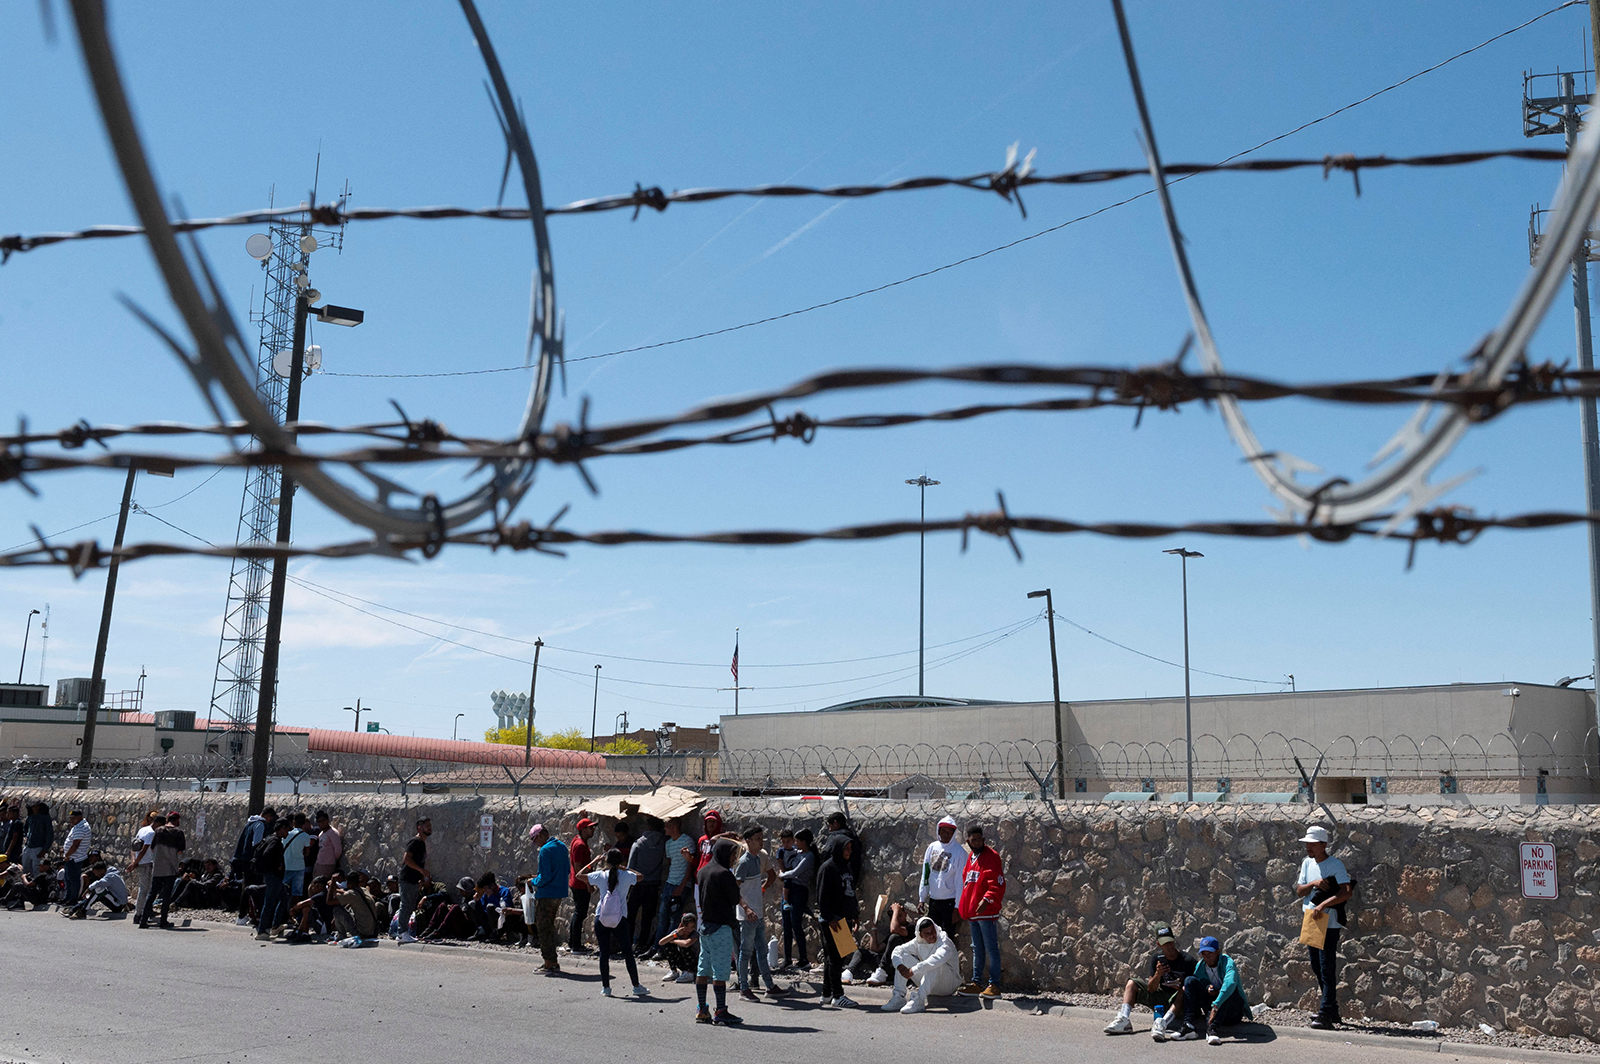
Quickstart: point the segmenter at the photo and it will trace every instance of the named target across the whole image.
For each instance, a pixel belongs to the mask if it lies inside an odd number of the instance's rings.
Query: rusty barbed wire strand
[[[990,192],[1020,204],[1019,190],[1027,187],[1099,184],[1148,175],[1148,167],[1103,168],[1051,175],[1033,174],[1027,164],[1013,164],[1001,170],[961,177],[925,176],[890,183],[823,186],[772,184],[734,188],[696,188],[667,192],[658,187],[636,186],[634,192],[586,199],[543,209],[545,216],[578,215],[632,209],[636,218],[642,208],[663,212],[672,204],[708,203],[730,198],[863,198],[881,194],[948,188]],[[1219,172],[1273,173],[1320,168],[1325,179],[1333,169],[1352,173],[1359,196],[1359,171],[1397,167],[1434,168],[1473,164],[1490,160],[1565,161],[1566,151],[1527,148],[1443,153],[1403,157],[1343,153],[1311,158],[1173,164],[1166,172],[1186,176]],[[172,230],[186,234],[214,228],[282,223],[338,228],[351,222],[403,219],[426,221],[468,219],[526,221],[533,215],[527,207],[466,208],[451,206],[400,208],[342,208],[333,204],[248,211],[220,217],[174,220]],[[99,225],[68,232],[0,236],[0,265],[16,253],[67,242],[143,235],[142,226]]]
[[[122,561],[182,555],[227,558],[345,558],[370,555],[397,557],[443,544],[563,554],[559,547],[580,544],[607,546],[639,544],[678,545],[782,546],[829,541],[869,541],[919,533],[959,532],[964,551],[972,531],[1006,540],[1018,560],[1022,558],[1013,533],[1020,531],[1048,535],[1090,534],[1116,538],[1149,539],[1181,534],[1254,539],[1306,538],[1327,543],[1340,543],[1360,537],[1409,543],[1408,568],[1420,541],[1466,545],[1489,529],[1534,530],[1600,522],[1600,513],[1541,511],[1505,517],[1477,517],[1463,507],[1442,507],[1412,515],[1409,530],[1388,530],[1391,514],[1343,524],[1305,524],[1285,522],[1209,521],[1174,524],[1143,522],[1088,522],[1010,514],[1002,494],[997,494],[997,509],[945,520],[879,522],[821,530],[752,530],[700,533],[671,533],[636,530],[577,532],[557,526],[568,508],[564,507],[542,527],[527,521],[428,539],[395,537],[384,540],[362,540],[310,548],[260,544],[199,548],[167,543],[134,543],[114,552],[91,540],[65,545],[50,544],[36,528],[37,546],[0,555],[0,567],[67,566],[77,575],[106,564],[114,554]]]
[[[315,422],[298,422],[297,431],[306,436],[364,436],[387,443],[337,452],[266,449],[243,450],[214,455],[111,452],[104,441],[122,436],[250,436],[250,427],[241,421],[198,426],[167,422],[130,426],[92,426],[86,420],[59,431],[0,436],[0,483],[38,473],[91,468],[127,468],[130,463],[161,462],[174,468],[389,464],[411,464],[448,460],[542,459],[557,464],[578,464],[591,458],[662,453],[703,445],[734,445],[794,438],[810,443],[819,429],[878,429],[918,423],[959,421],[1001,413],[1085,411],[1107,407],[1166,410],[1228,396],[1245,402],[1300,398],[1348,404],[1392,405],[1434,401],[1459,406],[1473,421],[1484,422],[1521,403],[1600,396],[1600,371],[1571,370],[1551,363],[1523,367],[1497,387],[1458,387],[1466,375],[1422,374],[1396,378],[1299,385],[1235,375],[1192,375],[1182,370],[1180,358],[1140,369],[1024,364],[985,364],[945,369],[884,368],[833,371],[807,378],[785,388],[704,404],[676,415],[596,426],[587,425],[587,402],[576,426],[564,422],[527,440],[499,440],[458,436],[432,420],[376,423],[342,428]],[[1064,386],[1088,389],[1087,395],[1013,403],[987,403],[922,413],[862,414],[819,419],[798,410],[779,417],[775,405],[826,393],[938,381],[1007,386]],[[677,427],[738,419],[761,411],[767,415],[763,422],[705,436],[647,439]],[[92,442],[106,449],[102,453],[61,455],[32,453],[27,448],[49,443],[76,453]]]

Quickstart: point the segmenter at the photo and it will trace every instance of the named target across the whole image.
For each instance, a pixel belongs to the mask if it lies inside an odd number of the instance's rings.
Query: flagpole
[[[739,694],[740,684],[737,669],[739,645],[739,628],[736,626],[736,642],[734,656],[734,670],[733,674],[734,682],[734,704],[735,716],[739,715]]]

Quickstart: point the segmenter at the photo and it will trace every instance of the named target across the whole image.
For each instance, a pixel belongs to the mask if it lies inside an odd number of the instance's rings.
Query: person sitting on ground
[[[1252,1017],[1237,966],[1231,958],[1221,952],[1218,938],[1207,936],[1199,942],[1199,964],[1192,975],[1184,979],[1183,990],[1185,1020],[1178,1033],[1168,1036],[1171,1040],[1196,1040],[1204,1035],[1209,1045],[1221,1045],[1221,1038],[1218,1028],[1232,1025]]]
[[[282,939],[286,942],[306,942],[322,935],[332,924],[331,904],[326,896],[331,880],[326,877],[313,878],[307,889],[307,895],[290,906],[290,922],[293,929]]]
[[[658,954],[669,964],[669,974],[663,978],[663,982],[690,983],[695,981],[695,973],[698,963],[699,940],[695,914],[691,911],[683,914],[678,927],[658,941]]]
[[[172,904],[173,909],[182,908],[197,909],[226,908],[221,891],[226,879],[216,858],[208,858],[201,862],[188,862],[189,867],[181,874]]]
[[[929,996],[951,996],[961,984],[960,965],[960,949],[931,916],[917,919],[914,936],[894,949],[890,957],[894,972],[894,989],[891,998],[880,1008],[887,1012],[897,1011],[907,1015],[925,1011]]]
[[[37,872],[27,879],[23,891],[26,901],[33,904],[36,910],[43,910],[60,896],[60,886],[58,872],[47,858],[41,858],[36,862]]]
[[[381,926],[379,908],[366,888],[369,878],[364,872],[356,871],[345,877],[330,877],[326,895],[341,947],[352,948],[375,944]]]
[[[129,907],[129,891],[119,869],[109,866],[104,860],[95,862],[89,869],[91,881],[85,889],[79,902],[63,912],[69,919],[87,919],[92,907],[98,902],[104,907],[107,915],[125,912]]]
[[[19,863],[11,861],[8,854],[0,853],[0,904],[11,910],[22,910],[29,900],[28,890],[32,885],[32,880],[23,870]]]
[[[470,939],[477,941],[499,942],[501,934],[501,914],[511,903],[508,889],[500,887],[493,871],[486,871],[477,881],[463,907],[469,922],[475,926]]]
[[[888,926],[884,929],[873,928],[871,949],[877,951],[877,960],[873,971],[865,978],[868,986],[886,986],[891,980],[894,969],[893,954],[899,947],[911,941],[913,936],[910,910],[903,904],[897,902],[890,905]]]
[[[1152,1033],[1159,1039],[1170,1030],[1174,1032],[1180,1029],[1183,1015],[1183,982],[1194,973],[1197,962],[1194,957],[1179,950],[1176,945],[1176,938],[1170,926],[1162,925],[1156,929],[1157,950],[1150,956],[1148,976],[1129,979],[1125,986],[1119,1015],[1106,1025],[1104,1032],[1109,1035],[1132,1033],[1131,1009],[1135,1005],[1163,1009],[1163,1014],[1153,1026]]]
[[[390,874],[384,881],[381,894],[381,899],[387,911],[388,918],[391,922],[399,912],[401,905],[401,897],[400,882],[398,876]]]
[[[498,933],[501,940],[520,949],[528,946],[531,933],[531,929],[525,919],[524,910],[524,899],[531,896],[527,875],[521,875],[516,878],[514,888],[510,889],[505,902],[500,908]]]

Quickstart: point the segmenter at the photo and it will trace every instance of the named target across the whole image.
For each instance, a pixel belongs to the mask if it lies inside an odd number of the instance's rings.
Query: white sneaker
[[[415,943],[417,940],[415,936],[408,931],[402,933],[397,940],[399,944]]]
[[[841,996],[833,1000],[834,1007],[841,1008],[852,1008],[857,1007],[857,1003],[845,996]]]
[[[1206,1039],[1209,1046],[1218,1046],[1222,1044],[1222,1040],[1219,1034],[1212,1032],[1207,1035]]]
[[[641,985],[634,985],[633,990],[633,995],[637,998],[644,998],[649,996],[650,992],[647,988]]]
[[[909,1015],[922,1012],[926,1010],[926,999],[920,996],[917,996],[910,999],[905,1006],[900,1009],[901,1014]]]
[[[696,979],[695,973],[685,971],[679,973],[674,981],[680,984],[694,983]]]
[[[847,968],[841,974],[841,982],[846,985],[853,985],[855,981],[852,971]]]
[[[1119,1015],[1107,1024],[1104,1028],[1104,1033],[1108,1035],[1129,1034],[1133,1033],[1133,1028],[1130,1017]]]
[[[669,972],[661,981],[665,983],[672,983],[678,981],[681,974],[685,974],[675,969]]]
[[[876,970],[870,975],[866,981],[866,985],[875,987],[886,985],[890,982],[890,976],[888,972],[880,968]]]
[[[905,996],[900,994],[894,994],[886,1003],[881,1006],[881,1011],[888,1012],[892,1012],[900,1010],[907,1002]]]
[[[238,926],[248,926],[252,924],[252,922],[249,917],[240,917],[235,920],[235,924]]]

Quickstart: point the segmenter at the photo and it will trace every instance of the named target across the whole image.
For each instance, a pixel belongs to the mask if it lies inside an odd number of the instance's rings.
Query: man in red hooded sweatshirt
[[[983,827],[976,825],[968,826],[966,837],[969,854],[964,870],[962,890],[958,902],[958,914],[971,925],[972,933],[972,980],[958,992],[964,996],[999,997],[1001,968],[998,921],[1005,893],[1005,878],[1001,859],[997,852],[986,845]],[[985,961],[987,961],[988,976],[985,982]]]
[[[706,811],[703,817],[704,834],[698,838],[698,863],[695,869],[695,876],[711,861],[713,854],[713,845],[717,838],[723,834],[723,822],[719,812],[713,809]]]

